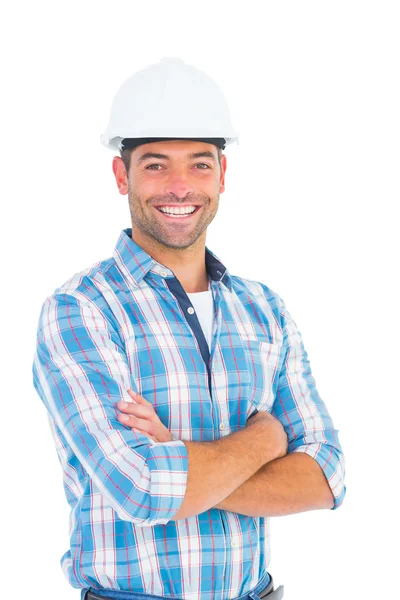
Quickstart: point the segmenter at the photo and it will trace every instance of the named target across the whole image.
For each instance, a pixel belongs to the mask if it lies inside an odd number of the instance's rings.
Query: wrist
[[[269,420],[259,420],[249,425],[249,428],[254,428],[251,430],[252,436],[252,440],[262,462],[261,466],[286,454],[283,447],[282,440],[282,426],[279,421]]]

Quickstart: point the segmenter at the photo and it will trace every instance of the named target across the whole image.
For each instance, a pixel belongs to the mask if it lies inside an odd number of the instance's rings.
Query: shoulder
[[[114,258],[108,258],[97,262],[86,268],[74,274],[58,287],[44,299],[42,307],[42,313],[48,310],[50,306],[57,309],[57,314],[62,315],[65,310],[73,309],[76,314],[81,312],[90,310],[98,314],[102,313],[108,320],[113,321],[109,306],[104,294],[105,284],[107,273],[115,264]]]
[[[289,312],[283,299],[277,292],[262,282],[233,276],[232,281],[233,288],[242,303],[247,304],[256,303],[268,319],[274,321],[280,329],[283,335],[283,339],[288,339],[292,345],[301,343],[301,336],[295,321]],[[251,310],[254,314],[254,305]]]
[[[73,296],[82,300],[86,299],[89,301],[97,298],[99,294],[99,284],[104,278],[108,270],[115,265],[115,259],[111,257],[95,262],[90,266],[75,273],[50,293],[46,299],[57,298]]]
[[[253,280],[237,276],[231,276],[233,289],[242,301],[247,302],[257,301],[262,304],[267,303],[272,310],[278,315],[284,315],[285,311],[285,305],[283,300],[277,292],[264,283],[257,280]]]

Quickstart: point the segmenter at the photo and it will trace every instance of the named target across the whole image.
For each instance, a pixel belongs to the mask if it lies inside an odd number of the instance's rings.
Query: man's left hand
[[[128,426],[133,430],[144,434],[156,442],[166,442],[174,439],[169,431],[163,424],[156,413],[152,404],[146,400],[139,394],[129,388],[128,393],[135,402],[128,402],[121,401],[117,403],[118,408],[121,412],[118,416],[118,420],[123,424]]]

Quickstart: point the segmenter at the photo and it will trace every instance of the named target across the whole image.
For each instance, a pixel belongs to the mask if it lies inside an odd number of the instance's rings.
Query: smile
[[[172,206],[167,206],[155,207],[158,212],[162,213],[166,218],[179,219],[189,219],[193,215],[198,212],[201,207],[199,206],[189,205],[184,207]]]

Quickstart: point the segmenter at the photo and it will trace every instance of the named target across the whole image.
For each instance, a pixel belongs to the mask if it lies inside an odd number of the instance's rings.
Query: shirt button
[[[168,273],[165,271],[161,271],[160,274],[161,276],[166,277],[167,277]]]
[[[193,314],[195,312],[193,307],[188,307],[187,311],[189,314]]]
[[[239,541],[236,539],[232,539],[231,544],[232,547],[238,547],[239,545]]]
[[[225,428],[224,422],[223,424],[222,422],[219,426],[220,431],[221,430],[224,430]]]

